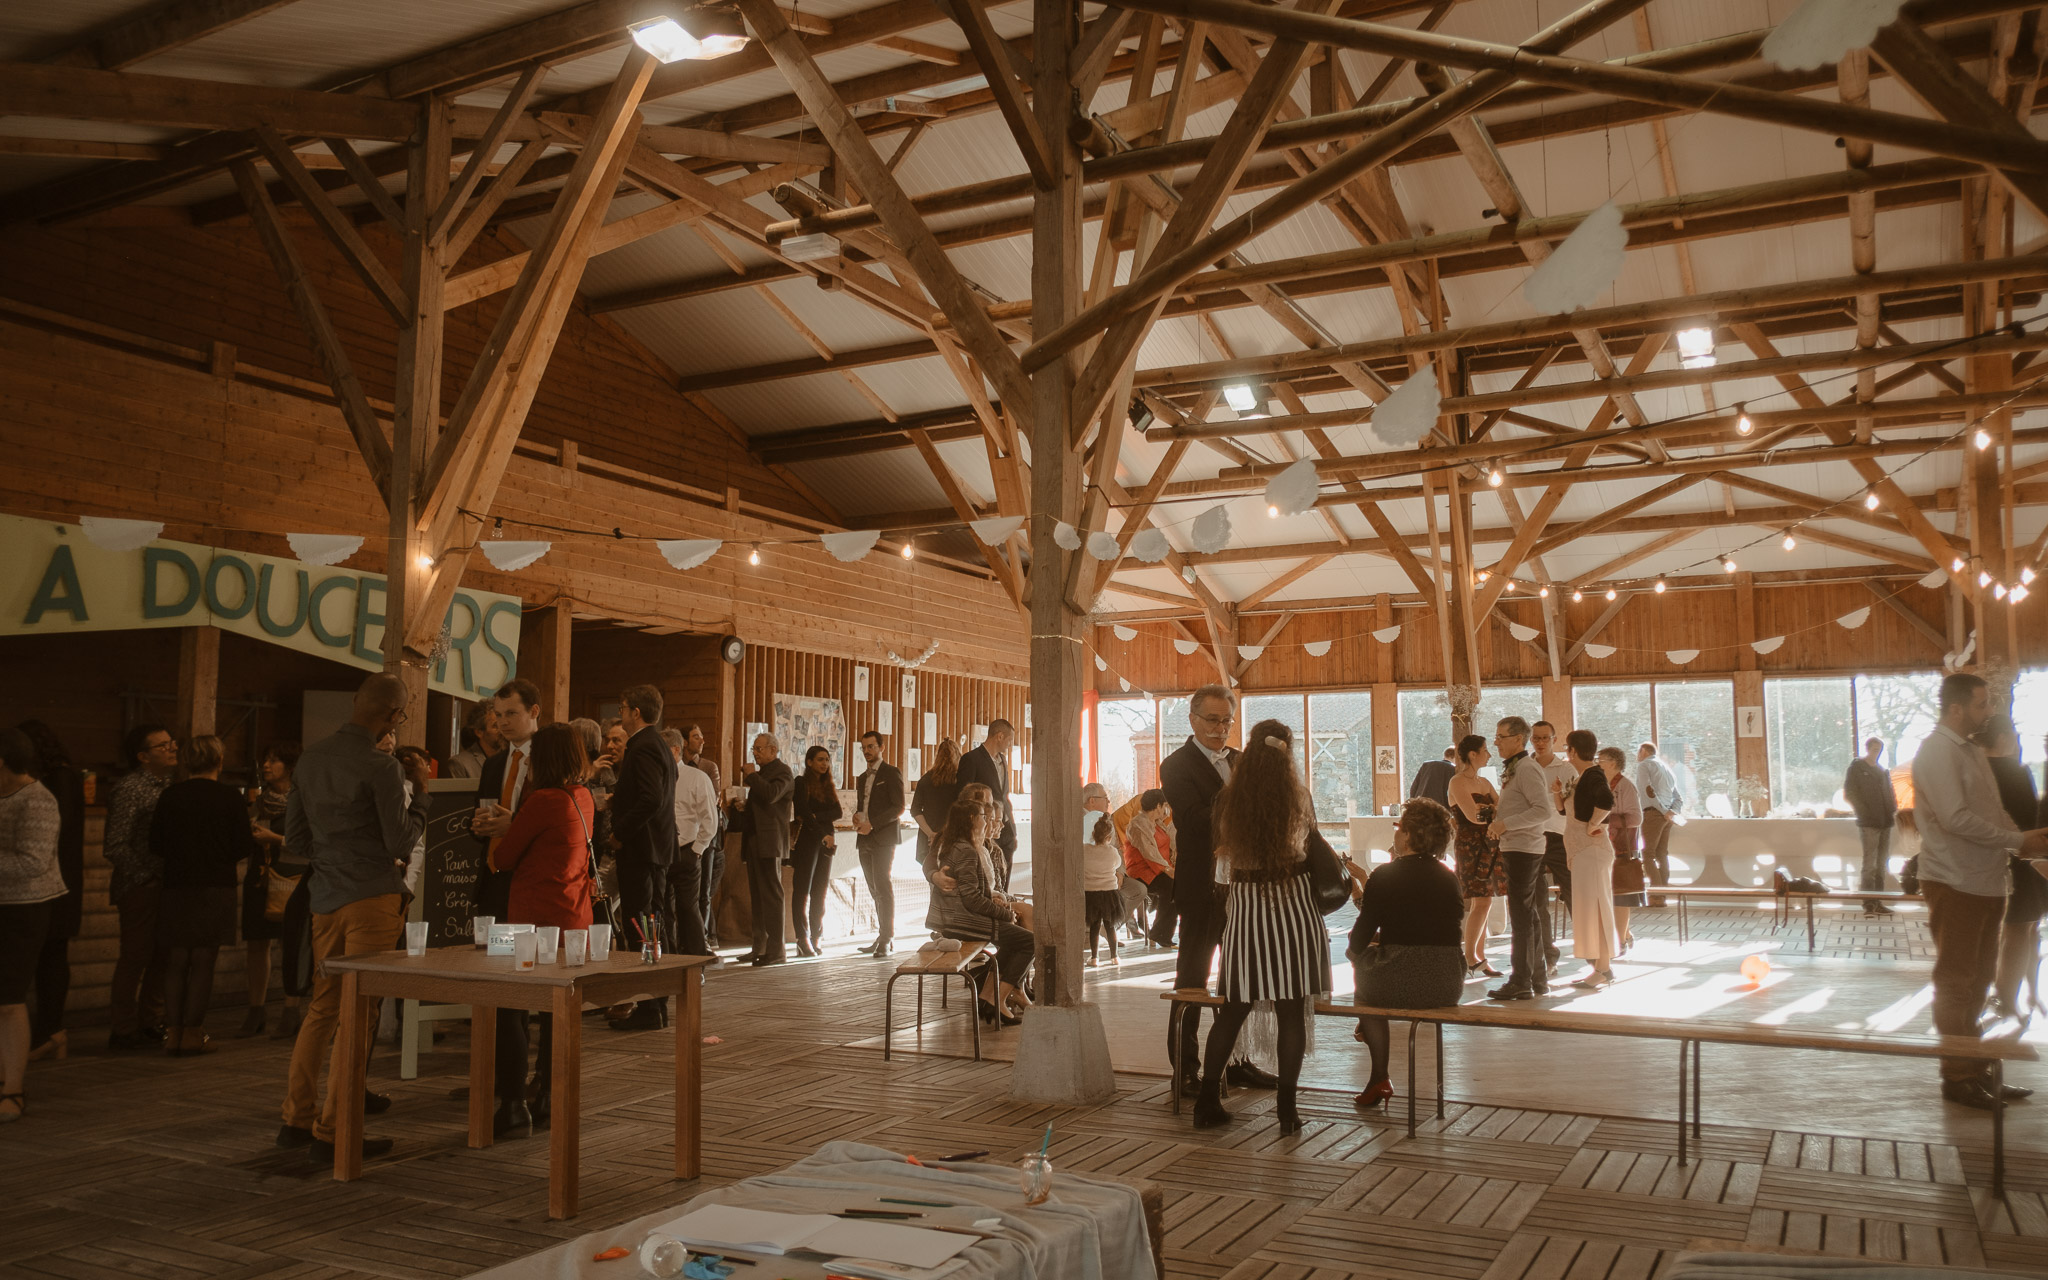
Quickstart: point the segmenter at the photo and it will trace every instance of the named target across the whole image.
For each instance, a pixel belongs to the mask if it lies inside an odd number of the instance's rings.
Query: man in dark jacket
[[[1456,771],[1455,748],[1446,748],[1442,759],[1428,761],[1421,765],[1413,780],[1408,794],[1409,798],[1429,798],[1448,808],[1448,786]]]
[[[878,934],[876,942],[859,950],[877,957],[888,956],[892,949],[895,902],[891,877],[894,854],[901,837],[900,822],[905,805],[904,783],[899,769],[882,759],[881,735],[871,729],[861,735],[860,746],[868,768],[856,778],[853,824],[856,832],[856,846],[866,882],[876,903]]]
[[[1849,764],[1843,787],[1844,795],[1854,812],[1862,847],[1860,887],[1865,892],[1884,891],[1890,844],[1898,808],[1895,790],[1891,777],[1881,764],[1885,744],[1883,738],[1871,737],[1865,742],[1865,753]],[[1880,900],[1868,898],[1863,905],[1866,912],[1889,914],[1891,909]]]
[[[747,869],[752,913],[753,951],[744,959],[756,966],[785,963],[783,920],[786,910],[781,868],[791,849],[795,783],[789,766],[779,759],[779,745],[773,734],[758,734],[751,749],[755,762],[742,766],[742,778],[747,791],[745,800],[734,805],[735,827],[742,835],[741,853]]]
[[[628,738],[609,803],[612,848],[615,854],[620,904],[628,934],[623,943],[636,947],[643,941],[635,932],[637,920],[668,900],[667,875],[676,853],[674,798],[677,764],[657,732],[663,711],[663,695],[652,685],[636,685],[622,692],[621,721]],[[632,1015],[611,1024],[617,1030],[653,1029],[666,1024],[666,998],[640,1001]],[[680,949],[692,954],[706,954],[700,922],[681,931]]]
[[[999,718],[990,722],[983,743],[962,755],[956,777],[962,787],[972,784],[983,784],[991,790],[1003,820],[996,844],[1003,855],[997,868],[998,886],[1003,892],[1008,890],[1018,842],[1017,830],[1008,796],[1008,755],[1014,736],[1013,726],[1005,719]]]

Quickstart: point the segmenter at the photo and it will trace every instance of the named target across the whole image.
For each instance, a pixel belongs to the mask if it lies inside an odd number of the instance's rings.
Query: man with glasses
[[[1529,753],[1530,725],[1519,716],[1499,720],[1494,745],[1501,762],[1501,782],[1490,834],[1497,839],[1508,867],[1508,903],[1511,932],[1511,970],[1507,983],[1487,993],[1491,999],[1515,1001],[1547,995],[1549,938],[1548,917],[1540,898],[1547,829],[1558,812],[1548,773]]]
[[[119,915],[119,948],[110,991],[111,1029],[108,1044],[109,1050],[134,1050],[163,1042],[166,1034],[162,1025],[162,953],[155,942],[163,863],[149,848],[149,833],[158,800],[176,773],[179,744],[163,724],[147,723],[134,726],[123,738],[124,758],[133,770],[118,781],[109,797],[102,845],[113,872],[109,893]]]

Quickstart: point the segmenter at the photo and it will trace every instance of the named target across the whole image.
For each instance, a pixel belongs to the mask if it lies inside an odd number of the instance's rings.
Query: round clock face
[[[728,636],[721,643],[721,655],[727,662],[736,665],[741,661],[745,653],[745,644],[741,639],[735,636]]]

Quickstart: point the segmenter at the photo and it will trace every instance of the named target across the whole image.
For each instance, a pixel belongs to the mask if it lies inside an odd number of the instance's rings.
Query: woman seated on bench
[[[1394,830],[1391,861],[1374,870],[1358,892],[1358,916],[1346,951],[1353,964],[1356,1003],[1385,1008],[1426,1009],[1457,1005],[1462,998],[1465,970],[1462,931],[1464,907],[1457,874],[1440,861],[1451,832],[1450,812],[1432,800],[1420,798],[1406,802]],[[1388,1074],[1390,1035],[1388,1019],[1382,1016],[1360,1017],[1360,1029],[1371,1055],[1372,1073],[1367,1087],[1353,1100],[1360,1108],[1382,1105],[1393,1093]]]
[[[1035,937],[1029,929],[1029,907],[997,891],[994,865],[988,847],[999,824],[992,804],[964,797],[951,806],[937,844],[937,862],[932,881],[938,893],[935,913],[945,936],[968,941],[989,941],[995,945],[997,964],[980,996],[980,1014],[985,1021],[1015,1026],[1029,1001],[1020,987],[1035,955]]]

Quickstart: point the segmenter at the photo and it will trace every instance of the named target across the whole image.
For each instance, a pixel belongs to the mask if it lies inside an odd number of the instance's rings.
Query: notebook
[[[880,1222],[838,1218],[830,1215],[778,1213],[724,1205],[709,1205],[656,1229],[689,1245],[705,1249],[782,1255],[795,1250],[890,1264],[919,1271],[933,1269],[977,1242],[976,1236]]]

